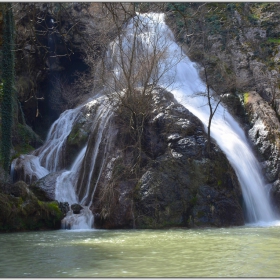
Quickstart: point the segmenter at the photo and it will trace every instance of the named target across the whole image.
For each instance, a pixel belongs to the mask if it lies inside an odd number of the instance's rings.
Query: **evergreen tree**
[[[14,86],[14,55],[13,51],[14,41],[14,29],[13,14],[12,10],[11,3],[6,3],[2,5],[3,19],[3,47],[2,51],[3,55],[2,62],[2,68],[3,90],[3,96],[1,112],[2,116],[2,135],[1,152],[3,167],[5,171],[9,171],[10,158],[11,142],[11,137],[13,117],[13,110],[12,106]]]

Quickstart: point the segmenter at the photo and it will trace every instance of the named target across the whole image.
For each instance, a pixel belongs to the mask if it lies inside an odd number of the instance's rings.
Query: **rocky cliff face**
[[[279,13],[279,3],[208,3],[205,19],[208,23],[207,35],[207,39],[210,44],[208,51],[213,57],[218,56],[227,68],[228,74],[234,74],[235,91],[250,90],[256,90],[262,97],[273,105],[276,112],[279,111],[278,105],[280,96],[279,85],[279,36],[280,32]],[[191,35],[196,37],[196,47],[201,47],[203,43],[201,42],[202,36],[194,34]],[[188,50],[190,42],[185,38],[186,49]],[[188,54],[192,57],[192,49]]]
[[[102,3],[20,3],[14,7],[14,12],[16,28],[16,40],[17,50],[16,55],[17,93],[27,124],[44,139],[49,128],[64,110],[74,107],[87,93],[91,93],[97,82],[86,83],[86,79],[81,78],[94,71],[97,63],[103,57],[108,44],[116,34],[112,20],[112,14],[108,12]],[[112,9],[116,11],[117,17],[116,21],[120,25],[130,17],[133,5],[126,3],[122,5],[115,3],[111,3]],[[85,82],[79,88],[79,78]]]

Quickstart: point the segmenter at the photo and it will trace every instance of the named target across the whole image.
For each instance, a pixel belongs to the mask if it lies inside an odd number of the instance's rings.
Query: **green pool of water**
[[[0,277],[280,277],[280,227],[275,226],[267,227],[252,227],[244,226],[231,228],[189,230],[185,229],[155,230],[116,230],[68,231],[64,230],[35,232],[0,234]]]

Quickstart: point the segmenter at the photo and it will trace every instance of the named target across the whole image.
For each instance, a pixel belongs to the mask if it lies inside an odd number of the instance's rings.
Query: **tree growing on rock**
[[[154,103],[153,96],[158,87],[166,88],[172,85],[174,76],[167,74],[169,69],[173,67],[181,58],[181,53],[177,55],[173,53],[173,60],[169,59],[168,47],[170,43],[165,38],[166,34],[161,31],[156,19],[151,16],[149,19],[138,14],[133,17],[129,16],[130,20],[125,23],[126,27],[115,13],[111,3],[105,3],[112,20],[111,25],[116,32],[116,36],[107,49],[106,55],[102,61],[98,70],[100,79],[103,89],[116,116],[115,120],[119,129],[118,139],[121,149],[118,154],[119,156],[114,165],[114,171],[111,179],[100,187],[98,198],[98,205],[100,205],[100,213],[102,219],[109,219],[113,216],[119,202],[119,189],[123,181],[130,185],[131,197],[131,209],[133,209],[134,193],[136,190],[136,183],[142,175],[144,169],[148,161],[147,152],[150,148],[146,141],[148,126],[152,114]]]

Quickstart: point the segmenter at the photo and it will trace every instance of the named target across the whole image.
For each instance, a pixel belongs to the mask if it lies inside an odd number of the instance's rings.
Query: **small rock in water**
[[[81,209],[82,209],[84,208],[80,205],[76,203],[71,205],[71,209],[72,209],[74,214],[80,214]]]

